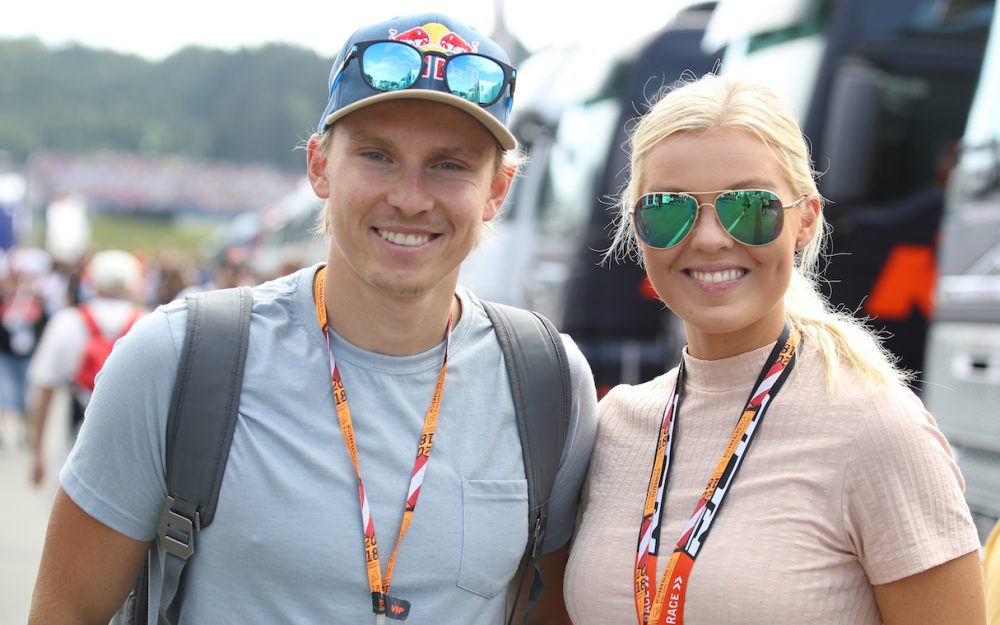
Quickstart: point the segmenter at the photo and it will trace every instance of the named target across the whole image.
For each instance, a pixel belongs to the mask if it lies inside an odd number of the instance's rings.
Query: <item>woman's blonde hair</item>
[[[760,139],[771,151],[795,196],[815,196],[821,203],[806,141],[796,120],[778,96],[765,85],[708,74],[700,79],[682,82],[664,94],[638,122],[631,134],[631,174],[621,196],[612,244],[605,254],[606,259],[632,258],[642,262],[642,254],[635,237],[634,224],[628,213],[640,196],[646,156],[661,141],[677,133],[702,132],[732,128],[748,132]],[[909,381],[912,374],[900,370],[895,363],[897,359],[887,351],[870,328],[847,311],[834,309],[819,290],[819,271],[828,228],[821,209],[813,237],[797,255],[785,300],[786,315],[800,331],[806,344],[817,348],[826,366],[828,387],[832,392],[838,381],[838,361],[865,378],[880,384]]]

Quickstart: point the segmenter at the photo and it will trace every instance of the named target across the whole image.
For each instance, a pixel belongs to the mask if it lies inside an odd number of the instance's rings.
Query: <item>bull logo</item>
[[[412,28],[402,32],[395,29],[389,29],[389,39],[405,42],[424,51],[437,51],[450,55],[462,53],[473,53],[478,52],[479,41],[467,42],[465,39],[442,24],[434,22]]]

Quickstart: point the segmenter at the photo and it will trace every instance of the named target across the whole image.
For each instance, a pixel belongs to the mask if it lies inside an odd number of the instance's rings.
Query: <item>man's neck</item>
[[[449,315],[452,315],[452,326],[457,325],[461,314],[461,305],[452,288],[410,297],[401,297],[366,289],[354,288],[334,272],[328,271],[324,277],[325,302],[329,326],[342,338],[364,350],[387,355],[402,356],[421,353],[437,345],[445,338]]]

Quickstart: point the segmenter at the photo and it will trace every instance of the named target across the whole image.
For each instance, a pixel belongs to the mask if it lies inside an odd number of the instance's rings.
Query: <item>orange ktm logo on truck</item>
[[[864,313],[889,321],[904,321],[910,317],[915,307],[926,320],[930,318],[933,312],[933,292],[937,274],[934,250],[933,246],[904,243],[892,248],[864,306]]]

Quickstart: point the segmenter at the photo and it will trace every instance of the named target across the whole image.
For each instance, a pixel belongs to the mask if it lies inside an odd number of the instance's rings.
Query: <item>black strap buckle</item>
[[[167,552],[186,561],[194,552],[194,535],[196,531],[200,531],[200,515],[196,510],[191,519],[174,509],[175,498],[167,496],[161,515],[158,536],[158,542],[161,548]]]

